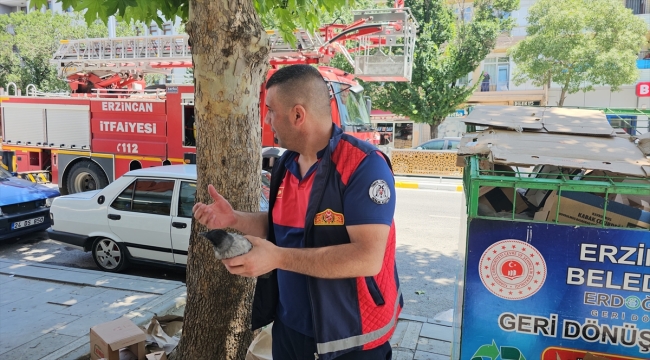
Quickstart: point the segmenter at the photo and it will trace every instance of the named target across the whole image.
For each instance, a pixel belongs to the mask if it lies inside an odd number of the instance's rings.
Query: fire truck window
[[[196,188],[196,183],[182,182],[180,188],[178,214],[179,217],[192,218],[192,209],[194,205],[195,200]]]
[[[359,125],[364,126],[370,126],[370,120],[363,97],[363,93],[356,93],[350,90],[350,86],[346,84],[335,83],[331,83],[332,89],[336,95],[337,105],[339,109],[342,127]]]
[[[196,146],[196,138],[195,123],[194,106],[192,105],[184,105],[184,141],[183,146]]]
[[[111,208],[121,211],[131,211],[132,205],[133,190],[136,182],[133,182],[115,199],[111,205]]]
[[[170,215],[171,206],[174,184],[174,180],[139,179],[136,183],[135,192],[133,196],[133,202],[132,211],[160,215]]]

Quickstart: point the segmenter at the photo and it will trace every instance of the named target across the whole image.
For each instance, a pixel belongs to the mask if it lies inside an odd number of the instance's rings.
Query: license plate
[[[12,229],[14,230],[40,224],[44,222],[44,216],[36,218],[35,218],[16,222],[12,224]]]

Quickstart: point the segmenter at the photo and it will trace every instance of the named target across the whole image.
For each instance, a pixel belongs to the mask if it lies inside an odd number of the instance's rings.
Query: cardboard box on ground
[[[135,325],[130,319],[123,317],[116,320],[96,325],[90,329],[90,354],[91,360],[146,360],[167,360],[167,356],[178,344],[178,335],[182,329],[183,317],[174,315],[166,315],[164,316],[154,316],[144,330]]]
[[[131,353],[137,360],[145,360],[145,346],[146,334],[128,318],[123,317],[116,320],[100,324],[95,326],[90,329],[90,350],[91,360],[97,360],[101,359],[112,360],[122,360],[126,358],[132,358]],[[125,348],[129,351],[119,351]]]
[[[650,229],[650,161],[647,157],[648,135],[633,137],[619,130],[613,129],[602,112],[593,110],[584,110],[552,108],[491,106],[478,106],[464,121],[469,124],[488,126],[483,132],[466,134],[462,139],[458,154],[460,158],[470,155],[480,155],[479,168],[483,174],[583,181],[596,181],[643,184],[647,186],[647,194],[635,195],[609,194],[606,213],[604,208],[606,203],[605,194],[595,194],[563,191],[559,197],[557,191],[533,189],[517,189],[501,187],[483,187],[479,188],[478,215],[491,217],[512,218],[519,219],[575,224],[600,225],[604,221],[607,226]]]

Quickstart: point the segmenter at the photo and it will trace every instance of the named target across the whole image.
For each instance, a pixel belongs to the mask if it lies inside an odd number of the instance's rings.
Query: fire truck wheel
[[[108,180],[100,166],[93,162],[86,160],[79,162],[72,166],[68,173],[66,185],[67,192],[70,194],[101,189],[108,185]]]
[[[96,264],[101,270],[109,272],[119,272],[125,269],[127,265],[126,251],[123,245],[108,238],[98,238],[93,242],[92,250],[93,258]]]

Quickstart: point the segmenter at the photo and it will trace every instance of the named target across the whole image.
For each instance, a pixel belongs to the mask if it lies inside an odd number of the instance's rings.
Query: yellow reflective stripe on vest
[[[395,301],[394,312],[391,320],[388,324],[381,328],[372,332],[365,334],[328,342],[324,343],[318,343],[317,348],[318,354],[323,354],[340,351],[364,345],[381,338],[390,332],[390,330],[394,327],[397,320],[397,312],[401,295],[401,289],[397,289],[397,295]]]

